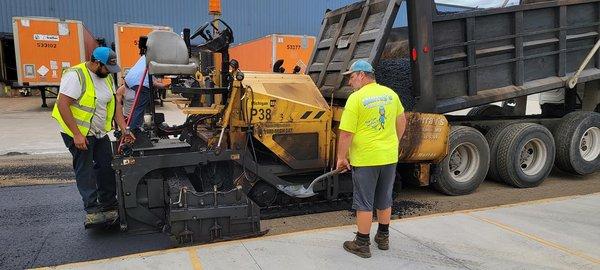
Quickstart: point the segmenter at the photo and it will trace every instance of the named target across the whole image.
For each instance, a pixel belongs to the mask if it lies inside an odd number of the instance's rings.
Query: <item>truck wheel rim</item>
[[[597,127],[592,127],[588,129],[583,135],[580,140],[579,149],[581,155],[584,160],[588,161],[594,161],[600,154],[600,129]]]
[[[541,172],[544,168],[544,166],[548,157],[548,151],[545,143],[540,140],[536,138],[528,141],[523,147],[520,152],[520,157],[519,161],[520,167],[524,174],[532,176],[537,174]]]
[[[454,148],[450,157],[448,165],[448,170],[452,179],[458,182],[468,182],[472,180],[476,173],[480,165],[480,161],[479,152],[476,146],[471,143],[462,143]]]

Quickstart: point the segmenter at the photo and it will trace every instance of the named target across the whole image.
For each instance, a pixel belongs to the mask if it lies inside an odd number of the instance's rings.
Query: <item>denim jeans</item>
[[[111,166],[112,154],[111,143],[107,135],[99,139],[93,136],[86,137],[88,141],[87,150],[81,150],[75,147],[73,138],[68,135],[61,133],[64,143],[72,155],[77,187],[84,203],[84,208],[87,213],[94,213],[113,209],[117,205],[116,194],[116,186],[115,173]]]
[[[139,95],[137,104],[134,109],[133,116],[129,125],[130,129],[134,129],[142,127],[146,107],[149,105],[152,100],[152,96],[149,88],[142,86],[141,91]],[[135,91],[139,90],[137,85],[130,88]]]

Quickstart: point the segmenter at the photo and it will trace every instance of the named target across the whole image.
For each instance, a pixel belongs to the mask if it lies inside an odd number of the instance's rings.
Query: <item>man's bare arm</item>
[[[403,135],[406,128],[406,118],[404,113],[398,115],[396,121],[396,131],[399,142],[401,141]]]
[[[346,131],[340,130],[340,136],[338,142],[337,156],[337,160],[336,169],[341,170],[350,170],[351,168],[348,159],[348,154],[349,150],[353,137],[354,134]]]

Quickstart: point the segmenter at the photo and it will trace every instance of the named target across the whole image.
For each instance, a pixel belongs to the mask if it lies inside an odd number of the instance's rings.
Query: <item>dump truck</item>
[[[113,164],[118,179],[119,223],[124,231],[161,231],[169,233],[178,243],[207,242],[262,235],[260,219],[347,208],[352,194],[351,174],[334,171],[339,123],[347,97],[353,92],[343,74],[358,58],[374,63],[378,80],[398,92],[406,108],[407,129],[400,141],[398,172],[404,182],[429,185],[450,196],[473,193],[485,178],[490,178],[521,189],[540,185],[554,166],[574,174],[590,174],[598,169],[600,150],[600,115],[592,110],[597,106],[600,57],[592,50],[599,37],[598,0],[570,0],[539,3],[486,10],[438,14],[430,0],[367,0],[326,12],[306,74],[259,73],[239,69],[243,65],[229,56],[229,45],[234,42],[233,30],[224,22],[217,19],[202,26],[193,34],[185,29],[183,39],[173,32],[153,31],[144,42],[149,76],[174,76],[172,90],[186,99],[181,111],[189,116],[182,125],[165,125],[164,115],[149,107],[144,130],[133,145],[118,144]],[[564,88],[565,103],[559,117],[523,114],[523,96]],[[394,31],[393,22],[403,1],[408,5],[408,58],[381,58],[388,42],[403,44],[389,38]],[[198,49],[220,54],[222,64],[208,83],[196,81],[197,64],[189,59],[190,40],[197,37],[205,39]],[[480,108],[468,116],[453,116],[444,113],[473,107]],[[488,104],[507,100],[507,108],[494,109]],[[207,105],[201,96],[221,96]],[[567,86],[576,78],[575,90]]]
[[[46,98],[56,98],[63,70],[69,67],[90,59],[92,51],[98,46],[98,42],[82,23],[76,20],[65,20],[56,18],[34,17],[13,17],[13,30],[18,80],[18,84],[13,88],[24,88],[39,89],[42,100],[42,107],[47,107]],[[46,96],[47,91],[52,96]]]

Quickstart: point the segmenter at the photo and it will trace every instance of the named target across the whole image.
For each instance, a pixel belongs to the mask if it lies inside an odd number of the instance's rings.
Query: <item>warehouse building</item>
[[[80,20],[96,37],[106,39],[107,43],[114,42],[113,23],[118,22],[140,23],[158,25],[170,26],[176,31],[180,31],[184,28],[195,29],[212,18],[208,13],[208,0],[179,0],[175,1],[153,0],[131,0],[125,1],[109,0],[99,1],[53,0],[44,1],[30,0],[5,0],[0,2],[0,32],[12,33],[12,17],[33,16],[53,17],[65,19]],[[222,19],[228,23],[234,30],[236,42],[242,42],[268,35],[274,33],[317,36],[323,13],[328,9],[335,9],[357,1],[358,0],[311,0],[303,1],[281,0],[224,0],[222,4]],[[438,11],[457,11],[466,9],[455,5],[438,4]],[[406,25],[406,8],[404,2],[395,25]]]
[[[81,21],[86,28],[95,38],[102,39],[109,45],[115,41],[113,23],[120,22],[167,26],[172,28],[175,32],[180,32],[185,28],[196,29],[213,18],[208,13],[208,0],[179,0],[175,1],[153,0],[137,0],[119,1],[115,0],[95,1],[57,0],[40,1],[34,0],[5,0],[0,2],[0,95],[6,94],[7,90],[2,91],[5,85],[10,85],[16,80],[17,74],[12,32],[13,32],[13,17],[48,17]],[[323,15],[329,9],[335,9],[359,1],[355,0],[311,0],[303,1],[281,0],[226,0],[221,2],[222,14],[221,18],[233,28],[236,44],[263,37],[272,34],[283,34],[317,36]],[[436,0],[438,12],[456,12],[474,8],[455,5],[451,0]],[[407,25],[406,6],[403,2],[395,22],[395,27]],[[198,38],[191,43],[196,44],[203,42]]]

